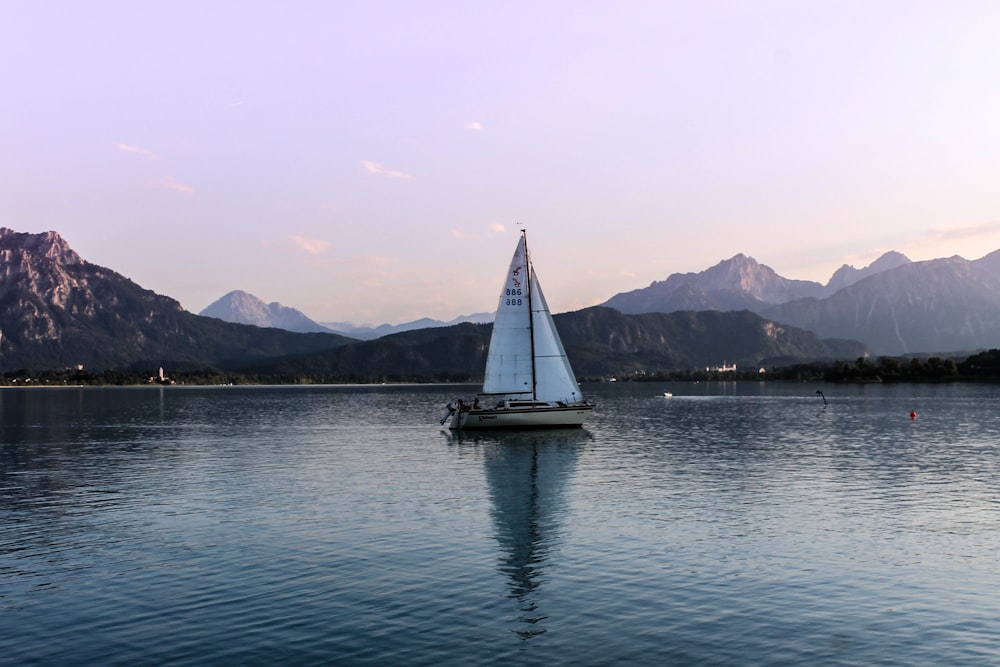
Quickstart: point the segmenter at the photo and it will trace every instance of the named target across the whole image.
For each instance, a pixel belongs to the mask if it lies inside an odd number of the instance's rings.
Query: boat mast
[[[533,317],[531,279],[532,267],[526,239],[526,230],[522,228],[522,237],[524,241],[525,249],[526,280],[528,309],[529,315],[529,333],[531,357],[532,393],[532,401],[537,400],[536,385],[537,387],[536,372],[536,362]]]

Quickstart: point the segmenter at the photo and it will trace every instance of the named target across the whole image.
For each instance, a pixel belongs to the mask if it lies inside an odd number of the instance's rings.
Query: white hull
[[[581,427],[593,409],[591,405],[481,409],[457,412],[451,416],[450,429],[542,428]]]

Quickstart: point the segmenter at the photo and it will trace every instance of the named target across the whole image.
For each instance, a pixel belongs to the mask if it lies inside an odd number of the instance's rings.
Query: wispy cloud
[[[312,255],[324,254],[331,244],[327,241],[316,239],[312,239],[299,235],[289,235],[289,239],[298,245],[305,252]]]
[[[414,177],[412,175],[401,171],[388,169],[379,163],[371,161],[364,160],[360,162],[368,172],[372,174],[389,178],[396,178],[409,179]]]
[[[946,257],[957,254],[968,259],[978,258],[980,252],[995,249],[1000,242],[1000,219],[980,224],[928,228],[907,234],[905,239],[893,234],[886,238],[877,238],[873,244],[862,253],[855,253],[836,255],[839,261],[858,268],[868,266],[885,252],[892,251],[901,252],[911,260],[916,261]],[[796,252],[796,256],[801,256],[802,252]]]
[[[384,255],[369,255],[360,257],[359,260],[364,264],[375,267],[386,267],[394,265],[398,263],[399,259],[396,257]]]
[[[161,160],[160,156],[154,152],[138,147],[121,143],[116,143],[115,147],[122,151],[127,152],[152,160]]]
[[[1000,242],[1000,219],[982,223],[983,224],[963,225],[931,228],[921,233],[909,236],[902,246],[895,248],[915,260],[944,257],[957,255],[970,259],[976,259],[983,253],[995,249]]]
[[[172,190],[186,194],[192,194],[196,191],[192,187],[179,182],[173,177],[168,176],[158,180],[158,185],[159,187]]]
[[[476,121],[465,124],[465,129],[476,131],[484,131],[485,129],[482,123]]]
[[[369,255],[357,258],[361,265],[357,278],[364,287],[377,288],[383,288],[394,283],[398,275],[395,268],[398,263],[396,258],[388,256]]]
[[[494,223],[489,226],[489,228],[492,232],[499,233],[505,233],[506,229],[504,225],[498,223]]]
[[[973,239],[983,237],[990,237],[1000,234],[1000,221],[994,221],[979,225],[972,225],[943,228],[930,229],[929,236],[935,239],[943,241],[952,241]]]

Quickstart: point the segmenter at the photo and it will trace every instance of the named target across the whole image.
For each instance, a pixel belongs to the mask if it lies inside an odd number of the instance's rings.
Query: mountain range
[[[388,377],[425,380],[475,379],[481,376],[492,324],[464,324],[422,328],[363,341],[328,332],[296,332],[227,321],[185,312],[176,300],[146,290],[114,271],[82,260],[57,233],[27,234],[0,227],[0,371],[85,367],[91,369],[211,369],[287,376],[288,381],[321,375],[332,381],[366,381]],[[765,360],[804,360],[855,357],[865,351],[858,342],[822,341],[811,332],[771,322],[749,312],[626,315],[609,308],[597,307],[555,316],[567,350],[580,372],[596,376],[677,368],[697,368],[726,361],[752,367]],[[267,315],[289,315],[280,305],[256,306]]]
[[[845,264],[834,273],[826,285],[817,282],[787,279],[750,257],[740,254],[698,273],[676,273],[645,288],[615,295],[601,305],[628,314],[749,310],[763,318],[811,331],[821,338],[860,340],[876,355],[900,355],[918,353],[959,353],[998,346],[1000,339],[1000,250],[972,262],[959,257],[913,262],[900,252],[890,251],[862,269]],[[367,340],[403,331],[491,320],[489,313],[445,322],[426,319],[401,325],[359,329],[342,325],[338,332]],[[257,303],[229,315],[215,315],[231,321],[254,322],[254,313],[266,306],[251,296]],[[312,321],[296,311],[272,304],[266,308],[290,310],[304,320]],[[274,317],[265,325],[282,326]]]
[[[576,372],[590,376],[695,368],[727,362],[747,366],[789,364],[820,359],[852,359],[871,351],[882,354],[952,352],[997,347],[1000,318],[1000,251],[971,262],[958,257],[914,263],[898,253],[888,253],[865,269],[839,268],[827,285],[786,279],[742,254],[699,273],[675,274],[644,289],[616,295],[600,306],[554,316]],[[474,379],[481,377],[491,324],[416,322],[413,329],[366,341],[334,333],[295,310],[236,291],[212,305],[229,308],[212,311],[227,319],[242,310],[249,325],[186,312],[176,300],[144,289],[114,271],[85,261],[55,232],[27,234],[0,227],[0,370],[86,366],[90,368],[213,368],[250,372],[314,375],[322,373],[337,381],[395,377],[413,379]],[[316,328],[297,333],[274,325]]]
[[[826,285],[811,281],[789,280],[778,275],[771,268],[741,254],[699,273],[675,274],[650,286],[613,296],[602,305],[630,314],[687,310],[748,310],[764,318],[809,330],[824,338],[846,338],[863,341],[875,355],[969,351],[1000,346],[1000,250],[973,261],[959,257],[913,262],[898,252],[888,252],[863,270],[846,265],[837,270]]]
[[[412,321],[393,325],[387,323],[376,326],[358,325],[348,322],[323,322],[325,326],[338,333],[363,340],[370,340],[397,333],[422,329],[448,327],[465,323],[486,323],[493,322],[494,313],[475,313],[470,315],[463,315],[448,321],[443,321],[430,318],[422,318]]]
[[[810,332],[767,321],[749,312],[685,312],[626,315],[613,309],[598,306],[553,316],[575,373],[580,377],[639,376],[667,369],[702,369],[725,362],[743,368],[773,367],[805,362],[857,358],[865,353],[864,345],[855,341],[821,340]],[[306,373],[346,381],[397,380],[472,381],[481,380],[493,325],[467,323],[454,326],[413,330],[347,345],[316,354],[290,356],[247,364],[240,368],[241,372],[292,377]]]
[[[444,327],[467,322],[482,323],[493,321],[493,313],[481,313],[459,317],[447,322],[426,318],[395,325],[383,324],[375,327],[364,325],[359,326],[348,322],[316,322],[298,310],[275,302],[267,303],[252,294],[237,290],[228,293],[201,311],[199,315],[234,323],[248,324],[260,327],[273,327],[295,332],[321,332],[334,333],[362,340],[369,340],[400,332],[433,327]]]
[[[188,368],[214,364],[236,364],[275,356],[326,350],[352,341],[334,333],[294,333],[280,329],[265,329],[198,316],[185,311],[176,300],[148,291],[110,269],[86,262],[54,231],[31,235],[0,227],[0,369],[73,367],[83,365],[98,369],[139,367],[152,370],[167,363],[174,368]]]

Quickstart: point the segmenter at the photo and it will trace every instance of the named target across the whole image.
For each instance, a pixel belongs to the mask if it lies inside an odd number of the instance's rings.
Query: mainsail
[[[499,300],[487,361],[483,390],[484,394],[505,394],[542,401],[573,403],[581,401],[582,397],[528,254],[524,232],[516,248]]]

